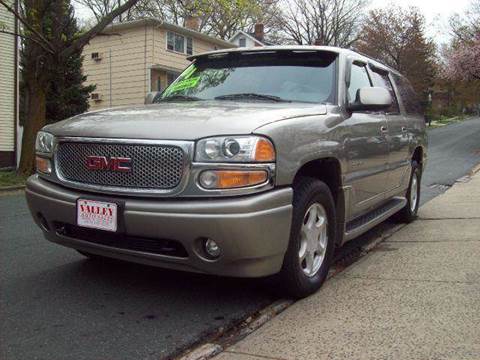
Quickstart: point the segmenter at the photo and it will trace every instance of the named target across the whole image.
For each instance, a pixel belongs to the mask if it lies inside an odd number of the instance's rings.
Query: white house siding
[[[97,89],[93,92],[101,95],[101,101],[90,100],[90,110],[94,110],[112,106],[142,104],[149,89],[149,69],[153,51],[153,36],[154,29],[152,25],[147,25],[114,32],[113,34],[97,36],[83,50],[84,57],[83,68],[84,73],[87,77],[87,84],[95,84]],[[91,58],[93,52],[98,52],[102,60],[96,61]]]
[[[15,61],[16,41],[15,37],[9,34],[0,33],[0,167],[14,166],[15,160],[15,137],[16,115],[16,75],[17,67]],[[5,25],[6,30],[14,32],[15,22],[13,15],[6,10],[4,6],[0,6],[0,24]]]

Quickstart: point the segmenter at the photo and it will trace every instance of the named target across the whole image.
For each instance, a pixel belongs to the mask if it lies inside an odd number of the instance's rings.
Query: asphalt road
[[[60,359],[90,360],[159,359],[166,358],[178,349],[188,346],[206,334],[222,326],[227,326],[270,303],[276,297],[268,289],[269,283],[264,281],[221,278],[176,272],[130,264],[112,262],[98,263],[87,260],[76,252],[47,242],[32,222],[22,194],[0,196],[0,360]],[[480,118],[429,131],[430,142],[429,161],[424,177],[422,202],[431,199],[468,172],[476,164],[480,162]]]

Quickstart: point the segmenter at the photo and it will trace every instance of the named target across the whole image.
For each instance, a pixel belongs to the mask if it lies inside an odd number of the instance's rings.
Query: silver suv
[[[394,214],[402,221],[410,222],[415,218],[419,203],[421,175],[426,163],[426,140],[425,124],[417,98],[407,80],[396,71],[374,60],[349,50],[327,47],[295,46],[215,51],[191,57],[192,63],[164,92],[153,97],[150,105],[110,109],[83,114],[43,128],[36,139],[37,173],[28,180],[26,194],[31,213],[48,240],[73,248],[91,258],[109,257],[179,270],[240,277],[261,277],[276,274],[286,291],[296,297],[306,296],[319,288],[325,279],[335,248],[365,232]]]

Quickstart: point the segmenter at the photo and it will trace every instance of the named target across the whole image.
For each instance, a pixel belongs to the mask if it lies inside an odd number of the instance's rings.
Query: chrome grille
[[[177,146],[152,144],[129,144],[81,142],[62,142],[58,145],[56,157],[56,166],[59,177],[69,181],[85,184],[112,187],[136,188],[145,189],[172,189],[178,186],[182,179],[185,155],[183,149]],[[131,172],[118,172],[110,170],[91,170],[87,168],[87,160],[89,156],[122,157],[131,158]]]

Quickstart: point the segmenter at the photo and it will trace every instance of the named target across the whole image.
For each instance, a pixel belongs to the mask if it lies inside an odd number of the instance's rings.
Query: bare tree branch
[[[42,43],[36,39],[32,37],[31,37],[21,34],[0,29],[0,33],[8,34],[11,35],[25,39],[30,40],[36,43],[41,46],[42,46]]]
[[[102,18],[94,27],[82,35],[69,47],[62,51],[61,56],[63,57],[67,57],[76,52],[81,50],[91,39],[99,33],[117,17],[132,6],[136,4],[140,0],[128,0],[122,5],[118,7],[107,15]]]
[[[33,33],[40,40],[36,41],[34,41],[46,51],[52,54],[54,53],[54,49],[51,43],[40,33],[34,28],[12,7],[7,4],[4,0],[0,0],[0,4],[2,5],[20,21],[25,27],[27,29]]]

